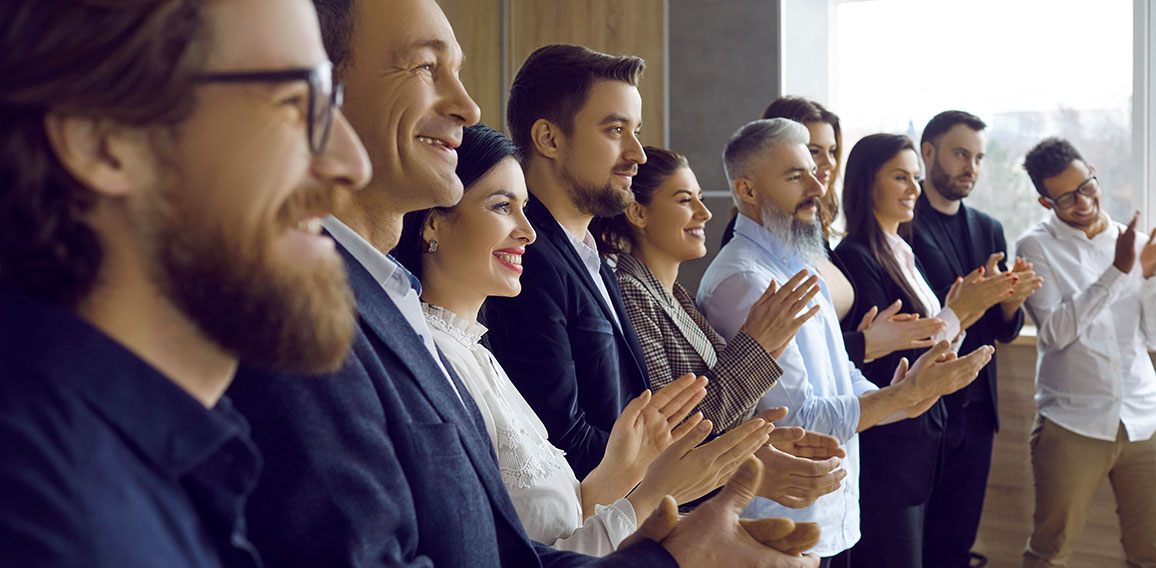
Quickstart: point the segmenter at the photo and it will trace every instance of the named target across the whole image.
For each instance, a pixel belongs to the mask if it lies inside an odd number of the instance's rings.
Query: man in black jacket
[[[923,268],[926,278],[942,303],[956,279],[978,269],[985,270],[985,276],[1008,271],[1004,259],[1007,248],[1001,224],[985,213],[965,206],[961,201],[972,192],[981,169],[986,147],[985,123],[975,115],[961,111],[945,111],[935,116],[923,131],[920,148],[928,173],[916,209],[911,247]],[[942,475],[932,493],[925,526],[924,565],[939,567],[969,566],[970,549],[976,538],[991,460],[993,439],[999,425],[997,400],[996,365],[993,359],[967,388],[944,398],[948,414]],[[1024,322],[1023,301],[1043,284],[1024,260],[1018,258],[1011,269],[1019,276],[1014,295],[989,309],[968,331],[960,352],[999,341],[1009,342],[1017,336]]]

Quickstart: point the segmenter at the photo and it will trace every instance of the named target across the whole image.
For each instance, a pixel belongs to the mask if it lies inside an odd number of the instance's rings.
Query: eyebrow
[[[602,119],[602,121],[598,124],[607,124],[615,122],[624,122],[628,123],[632,120],[627,116],[622,114],[616,113],[611,113]],[[641,127],[641,123],[639,123],[639,127]]]
[[[912,173],[910,174],[918,175],[919,171],[920,170],[910,171],[903,168],[897,168],[899,167],[892,169],[892,172],[899,172],[905,174],[907,174]]]
[[[675,191],[673,195],[677,195],[683,193],[685,193],[692,196],[695,194],[688,189],[680,189]]]
[[[801,173],[810,171],[810,169],[803,167],[798,166],[790,168],[784,171],[782,175],[788,175],[796,173]]]
[[[395,56],[401,57],[406,56],[415,51],[426,49],[430,49],[437,52],[446,52],[450,51],[450,45],[443,40],[437,39],[429,39],[425,40],[416,40],[402,45],[395,49]]]
[[[510,199],[518,200],[518,196],[512,193],[512,191],[505,189],[498,189],[491,193],[487,198],[498,196],[504,196]]]

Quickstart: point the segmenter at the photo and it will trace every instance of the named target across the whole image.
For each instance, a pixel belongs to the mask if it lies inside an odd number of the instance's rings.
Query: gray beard
[[[824,238],[819,220],[808,222],[780,212],[772,206],[764,205],[761,209],[763,227],[778,239],[794,250],[808,266],[816,267],[827,258],[827,253]]]

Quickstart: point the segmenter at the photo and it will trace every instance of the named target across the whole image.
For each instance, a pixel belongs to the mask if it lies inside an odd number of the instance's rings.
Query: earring
[[[438,249],[438,242],[435,240],[430,240],[428,244],[426,252],[430,254],[436,253]]]

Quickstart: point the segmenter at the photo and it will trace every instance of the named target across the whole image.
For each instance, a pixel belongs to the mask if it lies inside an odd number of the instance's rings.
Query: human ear
[[[931,164],[934,159],[935,149],[934,145],[930,142],[925,142],[921,144],[921,152],[923,160],[925,164]]]
[[[49,143],[61,164],[76,180],[94,192],[107,197],[123,197],[154,184],[156,179],[154,155],[146,133],[139,129],[130,128],[109,120],[52,113],[45,117],[44,126]]]
[[[756,207],[759,205],[754,184],[749,178],[739,177],[733,181],[733,190],[738,197],[740,201]]]
[[[1050,210],[1053,209],[1053,206],[1048,200],[1041,196],[1041,197],[1038,198],[1039,203],[1046,209]]]
[[[645,208],[640,205],[635,201],[629,204],[625,211],[625,217],[630,224],[639,229],[644,229],[646,226],[646,213]]]
[[[530,133],[533,146],[535,152],[549,159],[555,159],[559,153],[559,138],[561,134],[558,128],[549,121],[541,117],[532,125]]]

